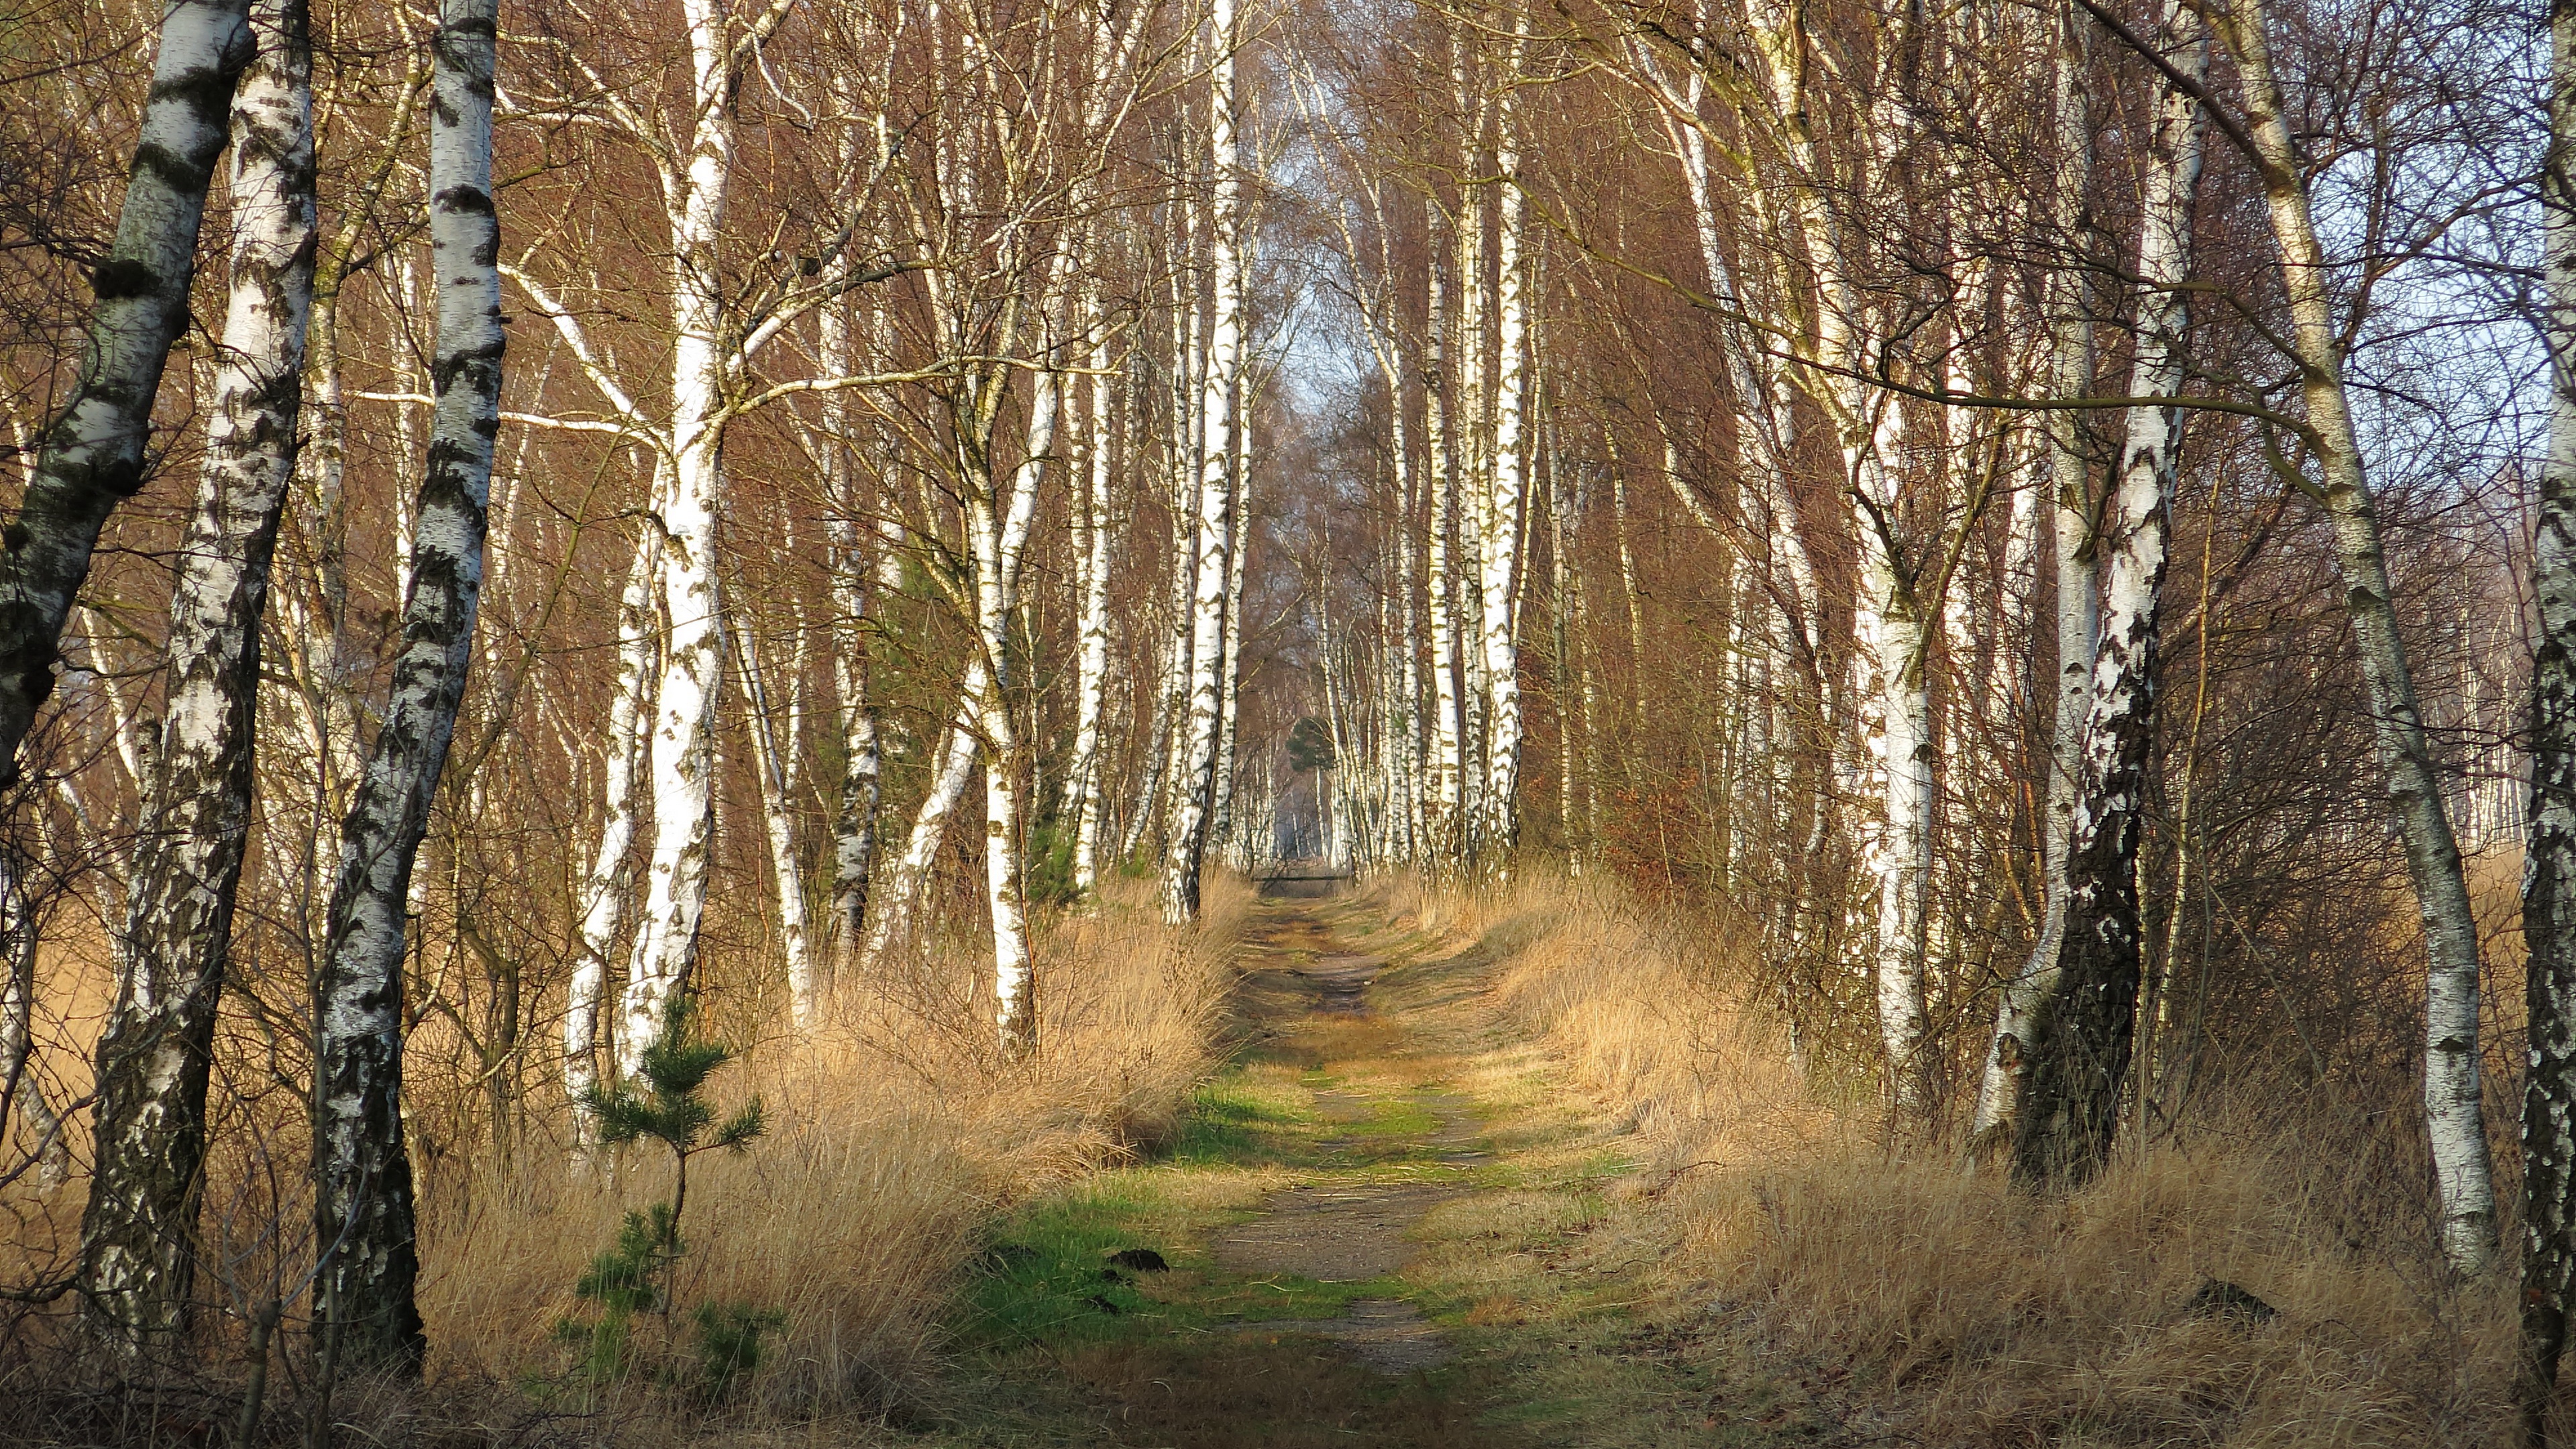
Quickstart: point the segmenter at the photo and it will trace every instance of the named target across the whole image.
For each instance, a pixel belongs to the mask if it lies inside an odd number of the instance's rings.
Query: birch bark
[[[2576,0],[2554,0],[2550,11],[2549,142],[2541,174],[2546,284],[2543,343],[2548,352],[2551,399],[2549,447],[2538,500],[2532,577],[2538,627],[2530,708],[2531,789],[2523,885],[2529,1054],[2521,1127],[2524,1162],[2524,1228],[2521,1261],[2521,1363],[2515,1387],[2527,1445],[2544,1446],[2576,1288]]]
[[[1237,262],[1241,152],[1235,109],[1234,65],[1237,45],[1234,0],[1213,0],[1210,14],[1216,45],[1210,68],[1210,146],[1214,169],[1209,217],[1209,262],[1213,276],[1212,327],[1203,389],[1191,644],[1191,683],[1175,833],[1167,859],[1163,892],[1165,917],[1177,924],[1196,920],[1218,755],[1227,574],[1234,541],[1232,454],[1234,375],[1241,364],[1242,310]]]
[[[1976,1134],[1994,1133],[2014,1115],[2036,1037],[2039,1010],[2055,989],[2066,918],[2067,868],[2099,627],[2089,471],[2079,413],[2061,411],[2048,414],[2044,508],[2054,545],[2056,672],[2040,830],[2044,879],[2041,928],[2032,953],[1999,993],[1996,1028],[1985,1058],[1973,1125]],[[2061,168],[2052,224],[2069,245],[2079,236],[2092,179],[2094,142],[2086,77],[2088,31],[2070,7],[2057,16],[2056,143]],[[2095,350],[2084,279],[2071,267],[2051,278],[2053,391],[2060,399],[2090,396],[2094,385]]]
[[[435,101],[430,118],[429,225],[436,303],[435,403],[411,554],[411,578],[386,710],[342,833],[343,854],[320,975],[315,1150],[317,1301],[329,1305],[344,1361],[381,1363],[416,1374],[422,1354],[411,1178],[401,1113],[405,909],[415,857],[444,764],[472,652],[504,351],[496,258],[499,235],[490,185],[497,0],[440,0],[433,47]]]
[[[1096,888],[1106,786],[1102,745],[1102,714],[1107,679],[1110,624],[1108,578],[1113,526],[1111,513],[1112,381],[1108,368],[1108,340],[1096,287],[1085,289],[1085,311],[1091,375],[1085,419],[1087,436],[1085,488],[1076,505],[1080,592],[1076,737],[1070,775],[1082,792],[1076,818],[1074,887],[1087,895]]]
[[[2341,338],[2328,289],[2331,274],[2318,238],[2285,101],[2270,58],[2267,11],[2259,0],[2242,0],[2216,21],[2237,62],[2260,178],[2279,253],[2311,443],[2323,476],[2323,493],[2373,711],[2391,809],[2401,836],[2426,936],[2428,970],[2424,1091],[2445,1258],[2461,1274],[2483,1270],[2494,1253],[2496,1230],[2491,1164],[2481,1111],[2481,1064],[2478,1044],[2479,942],[2459,852],[2428,742],[2395,610],[2376,509],[2344,385]]]
[[[640,725],[651,708],[646,693],[658,668],[660,535],[649,519],[640,525],[637,546],[620,599],[617,675],[607,721],[601,830],[584,890],[578,952],[568,986],[564,1029],[565,1086],[574,1111],[573,1153],[576,1166],[584,1161],[596,1135],[588,1100],[597,1083],[601,1018],[609,964],[619,945],[631,892],[633,844],[638,830],[636,787],[645,747]]]
[[[739,651],[756,773],[779,908],[781,953],[786,967],[792,1017],[798,1028],[809,1027],[817,1017],[818,995],[794,811],[791,753],[798,745],[793,708],[783,738],[772,711],[770,682],[756,641],[746,633]]]
[[[2107,1160],[2132,1047],[2142,947],[2135,867],[2154,739],[2155,686],[2162,585],[2168,562],[2171,502],[2183,428],[2178,408],[2133,407],[2096,548],[2105,575],[2103,617],[2084,738],[2077,807],[2067,845],[2062,959],[2028,1077],[2028,1098],[2016,1124],[2015,1173],[2028,1183],[2083,1182]],[[2137,354],[2129,387],[2133,397],[2174,396],[2182,386],[2188,318],[2179,286],[2190,275],[2190,214],[2201,168],[2203,112],[2182,87],[2163,86],[2141,219]],[[2194,12],[2179,1],[2166,5],[2160,42],[2195,85],[2206,69],[2206,43]]]
[[[258,0],[250,20],[260,51],[234,90],[230,291],[198,497],[188,528],[169,616],[166,699],[130,880],[126,929],[118,941],[120,994],[99,1041],[92,1191],[82,1227],[82,1306],[92,1332],[127,1353],[156,1352],[187,1327],[210,1060],[251,813],[260,644],[278,525],[290,482],[313,285],[317,220],[307,13],[302,0]]]
[[[845,762],[834,834],[832,902],[834,931],[845,957],[855,957],[867,935],[871,876],[874,872],[882,789],[883,746],[877,712],[871,694],[869,638],[870,572],[862,541],[868,509],[851,456],[851,411],[842,393],[824,395],[822,440],[831,511],[827,535],[832,554],[834,664]],[[825,368],[835,375],[853,375],[857,360],[844,304],[836,301],[823,307],[818,319],[819,348]]]
[[[1530,408],[1530,339],[1525,199],[1517,178],[1519,163],[1517,90],[1507,92],[1500,106],[1495,170],[1505,179],[1499,192],[1496,414],[1492,472],[1482,540],[1480,610],[1486,704],[1486,755],[1480,799],[1479,846],[1508,852],[1518,841],[1517,799],[1522,723],[1518,684],[1517,595],[1525,496],[1527,425]],[[1525,47],[1526,15],[1520,16],[1510,52],[1510,75],[1518,75]]]
[[[186,322],[197,240],[208,188],[223,145],[237,80],[256,48],[247,16],[251,0],[178,0],[164,12],[154,69],[116,237],[92,281],[96,296],[87,349],[67,403],[48,429],[15,518],[0,537],[0,786],[16,780],[20,745],[54,684],[58,640],[107,516],[143,485],[151,412],[169,350]]]

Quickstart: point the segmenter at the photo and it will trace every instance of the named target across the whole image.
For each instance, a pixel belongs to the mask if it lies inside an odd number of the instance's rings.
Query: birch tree
[[[1163,897],[1165,916],[1177,924],[1197,919],[1200,902],[1200,881],[1213,811],[1222,704],[1225,620],[1229,561],[1235,546],[1232,479],[1235,373],[1241,365],[1243,323],[1238,262],[1242,153],[1235,109],[1236,22],[1233,0],[1215,0],[1210,11],[1214,45],[1209,74],[1209,140],[1213,169],[1208,219],[1209,264],[1213,277],[1213,323],[1200,410],[1202,425],[1193,552],[1196,582],[1191,605],[1191,677],[1175,833],[1166,860]]]
[[[2550,8],[2549,135],[2541,175],[2546,302],[2542,340],[2548,354],[2550,398],[2547,455],[2540,479],[2531,578],[2538,631],[2532,664],[2529,822],[2522,885],[2529,1051],[2521,1124],[2524,1182],[2519,1371],[2515,1388],[2526,1444],[2544,1446],[2576,1291],[2576,2],[2556,0]]]
[[[342,832],[343,848],[318,983],[315,1188],[317,1295],[342,1355],[417,1373],[424,1345],[414,1293],[418,1271],[412,1180],[401,1111],[406,906],[417,852],[445,763],[473,649],[504,352],[492,179],[492,117],[498,0],[440,0],[433,52],[428,224],[436,310],[435,395],[425,475],[417,502],[400,646],[381,723]]]
[[[68,396],[48,429],[15,516],[0,534],[0,786],[18,778],[20,747],[54,685],[57,645],[107,518],[145,484],[151,413],[169,351],[189,319],[188,303],[205,200],[225,140],[235,85],[257,46],[248,18],[251,0],[177,0],[165,10],[138,142],[113,243],[91,277],[95,297],[87,344]]]
[[[317,219],[309,41],[303,0],[257,0],[250,18],[259,56],[241,75],[232,103],[230,290],[200,485],[169,613],[167,692],[127,901],[129,916],[119,941],[118,999],[99,1041],[91,1198],[82,1225],[82,1302],[92,1331],[125,1351],[159,1353],[185,1328],[196,1250],[193,1218],[205,1155],[208,1077],[250,819],[260,647],[274,546],[291,476],[313,284]]]
[[[2304,440],[2322,477],[2314,487],[2328,518],[2371,706],[2389,803],[2403,847],[2425,934],[2428,967],[2423,1082],[2445,1258],[2459,1273],[2479,1272],[2492,1258],[2497,1230],[2489,1150],[2482,1117],[2478,1013],[2480,953],[2475,917],[2398,621],[2378,514],[2344,380],[2344,342],[2329,289],[2332,273],[2318,238],[2305,174],[2272,60],[2267,11],[2259,0],[2242,0],[2213,23],[2235,60],[2244,95],[2244,127],[2275,238],[2307,428]]]
[[[2099,625],[2089,462],[2079,413],[2062,410],[2048,415],[2045,470],[2031,485],[2047,496],[2032,509],[2034,527],[2044,517],[2053,544],[2056,669],[2040,824],[2043,877],[2042,922],[2030,956],[1998,993],[1997,1022],[1981,1075],[1972,1130],[1982,1136],[2008,1124],[2017,1108],[2042,1005],[2054,991],[2066,924],[2068,864]],[[2056,17],[2054,139],[2058,169],[2051,221],[2068,245],[2076,243],[2092,183],[2094,142],[2088,89],[2088,22],[2070,6]],[[2093,327],[2083,273],[2071,267],[2051,276],[2052,389],[2059,400],[2091,397],[2095,370]]]

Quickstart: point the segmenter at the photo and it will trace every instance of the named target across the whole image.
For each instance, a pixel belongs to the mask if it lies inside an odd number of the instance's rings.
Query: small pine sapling
[[[666,1006],[662,1027],[640,1057],[639,1080],[594,1087],[584,1096],[604,1146],[619,1147],[650,1139],[671,1152],[675,1171],[672,1199],[627,1212],[615,1245],[597,1255],[575,1286],[575,1295],[594,1308],[588,1320],[568,1317],[557,1324],[556,1335],[581,1351],[576,1373],[592,1383],[620,1376],[630,1364],[631,1327],[637,1314],[654,1313],[669,1323],[675,1267],[687,1250],[680,1228],[687,1201],[689,1160],[707,1150],[743,1151],[767,1129],[763,1106],[758,1097],[721,1123],[702,1093],[710,1075],[735,1057],[728,1044],[692,1039],[693,1002],[675,995]],[[760,1361],[761,1334],[783,1325],[783,1317],[738,1305],[707,1304],[694,1314],[703,1389],[712,1397],[726,1397]]]

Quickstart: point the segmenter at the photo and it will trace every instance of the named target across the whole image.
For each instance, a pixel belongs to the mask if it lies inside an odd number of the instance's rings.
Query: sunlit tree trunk
[[[1191,682],[1175,834],[1168,853],[1163,893],[1166,918],[1178,923],[1198,917],[1201,875],[1212,809],[1223,689],[1223,637],[1229,562],[1235,545],[1231,469],[1235,371],[1240,367],[1243,317],[1237,264],[1241,151],[1235,115],[1235,14],[1232,0],[1214,0],[1212,15],[1215,50],[1210,69],[1210,136],[1214,170],[1209,218],[1209,262],[1213,276],[1213,324],[1202,396],[1202,445],[1197,506],[1191,649]]]
[[[568,986],[564,1026],[565,1086],[574,1111],[575,1162],[582,1161],[596,1132],[587,1101],[597,1083],[601,1019],[609,964],[618,949],[630,901],[637,808],[636,786],[645,748],[640,726],[650,707],[644,695],[657,672],[659,530],[646,520],[639,528],[637,545],[620,598],[617,673],[604,733],[603,815],[591,868],[584,882],[580,936]]]
[[[670,199],[672,326],[670,459],[656,475],[654,510],[664,536],[661,573],[664,638],[648,736],[653,828],[616,1046],[620,1071],[632,1076],[661,1021],[665,1001],[683,986],[695,959],[713,846],[715,730],[724,674],[725,633],[716,554],[724,482],[722,451],[727,360],[736,345],[718,257],[719,239],[733,179],[737,101],[735,37],[724,0],[684,0],[695,106],[680,194]]]
[[[445,759],[472,652],[504,347],[496,263],[498,232],[491,189],[493,72],[498,0],[441,0],[435,37],[428,230],[436,284],[435,400],[398,656],[382,721],[343,832],[343,857],[320,975],[315,1150],[317,1301],[328,1305],[343,1362],[381,1362],[416,1373],[424,1344],[413,1291],[418,1269],[411,1177],[401,1113],[405,912],[414,861]]]
[[[1506,180],[1499,193],[1497,341],[1498,351],[1494,447],[1481,561],[1481,628],[1487,709],[1480,834],[1482,847],[1508,851],[1518,838],[1517,796],[1522,725],[1518,685],[1517,608],[1521,537],[1525,504],[1531,382],[1526,205],[1516,175],[1519,167],[1518,104],[1508,95],[1501,105],[1496,170]],[[1516,35],[1512,48],[1512,73],[1519,71],[1523,43]]]
[[[1084,293],[1091,376],[1088,392],[1084,490],[1075,506],[1079,596],[1076,724],[1071,779],[1081,793],[1075,821],[1074,885],[1085,894],[1096,889],[1106,788],[1102,714],[1109,667],[1110,625],[1108,575],[1114,529],[1111,510],[1112,390],[1106,329],[1096,287]]]
[[[746,631],[738,648],[754,762],[779,910],[779,948],[786,969],[792,1018],[798,1027],[811,1026],[817,1013],[819,985],[815,971],[793,802],[792,752],[799,747],[794,708],[790,708],[783,737],[773,711],[771,674],[764,664],[758,642]],[[790,670],[801,673],[802,657],[791,657]],[[792,691],[801,684],[792,674],[787,686]]]
[[[2330,271],[2317,236],[2287,106],[2271,62],[2266,8],[2257,0],[2242,0],[2218,21],[2237,63],[2263,191],[2279,250],[2310,437],[2371,704],[2391,808],[2401,837],[2426,937],[2428,969],[2424,1090],[2445,1257],[2456,1272],[2479,1272],[2492,1258],[2497,1230],[2489,1153],[2481,1111],[2477,926],[2396,615],[2376,510],[2344,383],[2341,334],[2328,290]]]
[[[1458,478],[1444,398],[1446,338],[1449,330],[1441,249],[1435,245],[1428,266],[1428,334],[1422,365],[1428,474],[1427,602],[1434,701],[1428,831],[1432,851],[1447,854],[1457,849],[1462,791],[1464,733],[1460,694],[1460,643],[1455,625],[1456,566],[1453,542],[1456,527]]]
[[[255,47],[247,0],[178,0],[165,10],[135,155],[114,240],[90,279],[95,293],[88,344],[68,399],[47,431],[15,516],[0,534],[0,786],[17,778],[19,747],[53,686],[59,638],[107,516],[145,483],[151,412],[169,351],[188,321],[197,239],[209,185],[225,140],[236,84]]]
[[[1022,1051],[1036,1043],[1037,1022],[1032,995],[1032,955],[1026,914],[1022,856],[1021,747],[1011,708],[1010,633],[1017,614],[1020,571],[1041,484],[1054,447],[1063,388],[1061,372],[1040,371],[1030,404],[1022,462],[998,499],[989,487],[968,502],[977,570],[975,601],[981,689],[967,696],[983,737],[986,808],[986,886],[994,942],[996,1025],[1004,1047]]]
[[[2182,435],[2182,414],[2170,405],[2130,408],[2125,438],[2093,549],[2103,577],[2103,606],[2064,869],[2060,960],[2027,1071],[2026,1096],[2016,1122],[2015,1174],[2031,1183],[2081,1182],[2098,1170],[2111,1146],[2132,1043],[2143,943],[2135,870],[2153,752],[2162,583],[2168,564],[2171,503]],[[2129,384],[2132,397],[2174,397],[2183,383],[2188,319],[2179,286],[2190,274],[2190,213],[2201,167],[2203,111],[2183,89],[2168,84],[2160,100],[2143,205],[2138,260],[2137,353]],[[2195,81],[2206,70],[2206,47],[2193,11],[2175,3],[2166,7],[2164,41],[2178,68]]]
[[[2054,990],[2066,919],[2067,865],[2075,815],[2084,723],[2089,714],[2098,623],[2089,469],[2080,413],[2059,410],[2046,417],[2047,444],[2030,519],[2033,533],[2045,519],[2054,549],[2056,658],[2050,738],[2039,823],[2043,876],[2042,920],[2033,952],[1999,992],[1995,1032],[1985,1056],[1973,1126],[1980,1135],[2001,1128],[2015,1113],[2041,1006]],[[2086,79],[2087,25],[2069,10],[2058,14],[2055,139],[2059,170],[2051,224],[2070,246],[2079,235],[2092,178],[2094,144]],[[2090,397],[2094,385],[2095,351],[2084,277],[2071,266],[2048,279],[2052,344],[2051,390],[2060,398]]]
[[[2549,447],[2538,500],[2532,576],[2538,628],[2530,709],[2531,792],[2523,883],[2523,933],[2526,945],[2529,1061],[2522,1115],[2524,1230],[2521,1263],[2521,1363],[2515,1389],[2528,1445],[2545,1445],[2576,1285],[2576,0],[2552,0],[2549,105],[2550,137],[2541,175],[2547,298],[2544,341],[2549,355]]]
[[[866,626],[870,604],[870,567],[862,543],[868,506],[851,460],[851,412],[844,393],[824,394],[822,445],[831,512],[826,534],[832,550],[833,652],[844,760],[834,833],[832,897],[834,930],[844,956],[854,956],[865,940],[882,792],[882,740],[870,679],[871,652]],[[842,376],[855,373],[857,360],[845,305],[837,300],[823,307],[817,320],[823,367]]]
[[[169,616],[166,697],[130,878],[117,1001],[99,1041],[91,1197],[82,1227],[82,1308],[95,1333],[127,1352],[160,1347],[185,1328],[194,1257],[194,1210],[206,1148],[205,1111],[216,1014],[229,959],[233,915],[251,816],[260,646],[279,521],[290,485],[313,283],[317,221],[309,46],[303,0],[260,0],[251,16],[261,55],[242,75],[234,95],[230,291],[198,497],[187,531]]]

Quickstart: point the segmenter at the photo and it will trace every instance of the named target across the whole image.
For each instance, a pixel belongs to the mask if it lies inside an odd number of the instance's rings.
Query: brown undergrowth
[[[343,1383],[332,1416],[371,1443],[646,1443],[760,1427],[801,1441],[840,1422],[898,1412],[939,1365],[942,1309],[989,1222],[1017,1199],[1129,1156],[1169,1131],[1187,1094],[1210,1070],[1222,1001],[1252,896],[1244,882],[1210,879],[1202,925],[1183,931],[1162,924],[1148,883],[1114,882],[1096,910],[1051,921],[1039,941],[1042,1047],[1031,1060],[1005,1061],[994,1045],[975,952],[935,948],[863,982],[841,982],[814,1028],[790,1032],[768,986],[710,992],[709,1032],[747,1050],[710,1083],[722,1111],[758,1093],[771,1129],[744,1155],[711,1154],[693,1163],[671,1327],[647,1319],[634,1335],[646,1370],[603,1385],[581,1379],[554,1327],[580,1305],[571,1290],[591,1258],[614,1241],[623,1212],[669,1196],[668,1158],[640,1151],[580,1172],[563,1151],[565,1108],[549,1071],[531,1071],[524,1127],[504,1146],[414,1122],[444,1153],[421,1163],[421,1303],[431,1349],[426,1389],[408,1394]],[[182,1442],[230,1425],[244,1318],[252,1301],[295,1282],[311,1250],[296,1182],[304,1137],[290,1096],[251,1114],[231,1104],[208,1183],[211,1271],[201,1274],[200,1340],[183,1372],[163,1374],[144,1416],[79,1354],[66,1297],[0,1322],[0,1399],[45,1398],[53,1410],[0,1425],[0,1442]],[[780,1315],[761,1369],[727,1403],[711,1404],[672,1369],[686,1361],[686,1310],[713,1301]],[[78,1177],[50,1194],[24,1181],[7,1189],[0,1268],[12,1289],[64,1276],[86,1184]],[[297,1443],[312,1401],[305,1310],[290,1292],[265,1437]]]
[[[2285,1102],[2279,1083],[2207,1086],[2182,1122],[2128,1137],[2103,1180],[2069,1199],[2040,1200],[2008,1189],[1996,1168],[1968,1164],[1950,1132],[1892,1130],[1882,1111],[1808,1090],[1784,1043],[1741,1000],[1747,960],[1719,927],[1642,907],[1611,882],[1531,871],[1506,886],[1463,888],[1402,879],[1379,888],[1398,922],[1455,942],[1488,942],[1492,1003],[1551,1048],[1578,1082],[1635,1116],[1649,1159],[1630,1208],[1673,1243],[1665,1274],[1673,1293],[1720,1310],[1697,1321],[1749,1339],[1811,1381],[1840,1384],[1871,1439],[1951,1445],[2485,1446],[2509,1442],[2512,1305],[2503,1273],[2463,1285],[2445,1280],[2432,1247],[2413,1098],[2403,1078],[2381,1081],[2375,1097],[2348,1078]],[[2207,1312],[2193,1302],[2211,1282],[2235,1284],[2272,1311]]]

